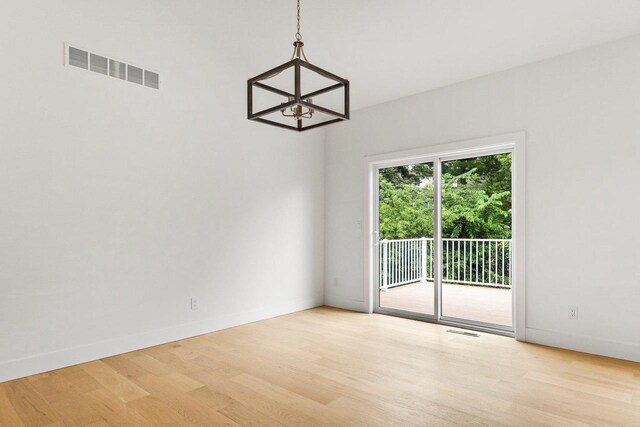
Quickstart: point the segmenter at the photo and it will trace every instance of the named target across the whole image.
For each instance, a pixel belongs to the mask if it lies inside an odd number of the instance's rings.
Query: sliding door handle
[[[379,232],[375,230],[371,233],[373,234],[373,239],[374,241],[373,246],[379,246]]]

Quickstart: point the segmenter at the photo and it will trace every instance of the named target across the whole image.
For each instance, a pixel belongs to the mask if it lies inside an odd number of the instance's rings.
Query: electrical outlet
[[[198,310],[198,300],[195,298],[191,298],[191,302],[190,306],[192,311]]]
[[[569,306],[568,309],[568,318],[571,320],[577,320],[578,318],[578,307],[576,306]]]

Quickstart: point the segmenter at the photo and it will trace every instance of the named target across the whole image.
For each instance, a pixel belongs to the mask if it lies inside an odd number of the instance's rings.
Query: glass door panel
[[[435,316],[434,300],[434,164],[430,162],[413,164],[379,169],[379,182],[378,225],[379,235],[378,254],[379,304],[381,308]]]
[[[512,205],[512,177],[511,173],[512,157],[511,153],[442,161],[441,166],[441,217],[442,251],[441,317],[477,324],[493,325],[505,329],[512,329],[511,253],[512,235],[511,209]]]

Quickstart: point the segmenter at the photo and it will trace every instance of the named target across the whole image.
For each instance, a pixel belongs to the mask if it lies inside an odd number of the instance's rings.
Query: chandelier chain
[[[296,39],[296,40],[300,41],[302,38],[300,31],[300,0],[297,0],[297,31],[295,35]]]

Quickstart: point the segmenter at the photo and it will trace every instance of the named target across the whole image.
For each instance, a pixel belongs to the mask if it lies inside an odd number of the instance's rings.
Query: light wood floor
[[[573,425],[640,425],[640,364],[516,342],[511,338],[482,334],[478,339],[444,332],[447,327],[381,315],[368,315],[327,308],[318,308],[30,377],[0,384],[0,426],[120,426],[179,425],[198,426],[221,425],[329,425],[333,426],[488,425],[552,426]]]

